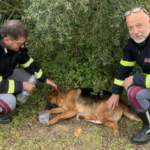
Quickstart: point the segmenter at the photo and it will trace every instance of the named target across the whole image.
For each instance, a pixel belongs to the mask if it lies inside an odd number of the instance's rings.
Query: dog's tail
[[[121,104],[121,106],[123,110],[123,114],[130,119],[137,121],[141,121],[141,120],[136,113],[132,111],[132,110],[128,108],[129,107],[123,104]]]

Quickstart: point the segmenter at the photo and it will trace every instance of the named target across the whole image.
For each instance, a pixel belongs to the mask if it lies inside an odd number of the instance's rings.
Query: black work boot
[[[8,114],[4,114],[0,113],[0,124],[9,124],[12,120]]]
[[[143,113],[137,113],[138,115],[141,119],[143,123],[143,127],[140,132],[134,135],[131,139],[131,143],[135,144],[139,144],[140,145],[148,143],[150,140],[150,110],[147,111]]]

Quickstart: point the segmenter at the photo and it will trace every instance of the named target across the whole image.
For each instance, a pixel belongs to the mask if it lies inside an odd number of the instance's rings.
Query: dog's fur
[[[107,105],[107,101],[111,95],[112,94],[104,90],[102,97],[101,97],[98,92],[98,95],[93,95],[90,93],[94,90],[90,89],[65,89],[64,91],[60,90],[56,90],[54,89],[50,91],[48,103],[52,109],[49,110],[50,113],[60,113],[55,117],[47,123],[47,125],[51,125],[59,121],[59,120],[69,118],[74,116],[80,113],[87,114],[89,115],[79,115],[78,118],[84,120],[92,120],[99,121],[112,129],[113,131],[114,136],[117,136],[118,130],[118,126],[117,122],[121,117],[123,114],[129,118],[137,121],[141,121],[140,120],[137,116],[137,115],[130,111],[128,107],[120,101],[118,105],[114,108],[116,109],[109,109]],[[55,106],[59,106],[55,108],[53,108]]]

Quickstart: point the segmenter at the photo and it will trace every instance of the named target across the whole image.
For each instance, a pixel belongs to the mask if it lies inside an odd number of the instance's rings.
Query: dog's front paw
[[[55,123],[53,120],[49,120],[51,121],[47,122],[47,125],[51,125]]]
[[[50,121],[46,123],[48,124],[46,125],[50,125]]]

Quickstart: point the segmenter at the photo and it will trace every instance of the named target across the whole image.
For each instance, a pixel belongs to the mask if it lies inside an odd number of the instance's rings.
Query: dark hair
[[[0,39],[4,39],[3,38],[8,36],[15,40],[17,40],[22,37],[27,38],[27,37],[29,33],[29,32],[26,26],[22,24],[19,20],[9,20],[7,21],[3,24],[2,25],[0,28]]]

